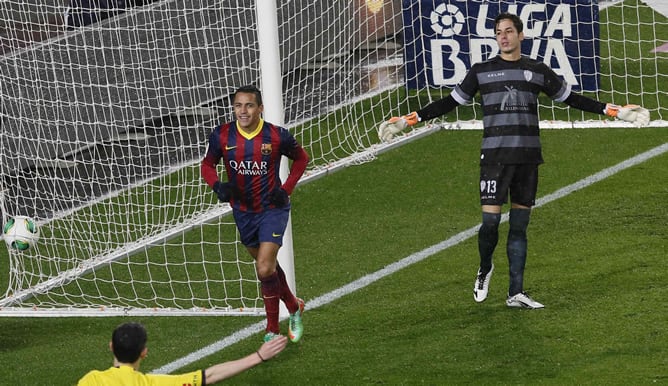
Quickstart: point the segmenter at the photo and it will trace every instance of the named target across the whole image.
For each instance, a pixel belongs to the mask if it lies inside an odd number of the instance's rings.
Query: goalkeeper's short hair
[[[521,19],[516,15],[511,13],[505,12],[498,14],[495,19],[494,24],[495,28],[496,28],[501,20],[506,20],[506,19],[511,21],[517,30],[518,34],[522,32],[523,30],[523,23]]]

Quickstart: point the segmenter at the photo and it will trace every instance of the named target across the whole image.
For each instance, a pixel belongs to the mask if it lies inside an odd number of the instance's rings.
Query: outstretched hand
[[[645,126],[649,123],[650,119],[650,115],[648,110],[638,105],[627,105],[619,109],[617,117],[622,120],[633,123],[637,127]]]
[[[204,371],[204,375],[207,384],[214,384],[226,379],[230,378],[259,364],[259,363],[267,361],[273,358],[286,348],[288,339],[286,336],[278,335],[271,340],[262,344],[257,351],[241,359],[219,363],[208,368]]]
[[[629,104],[622,107],[617,105],[607,104],[606,107],[606,114],[613,117],[616,117],[621,120],[632,123],[637,127],[645,126],[649,123],[650,119],[650,115],[648,110],[638,105]]]
[[[386,121],[381,124],[378,129],[378,135],[380,140],[384,142],[388,142],[397,134],[402,131],[407,127],[417,124],[420,120],[416,112],[411,112],[410,114],[399,117],[393,117]]]
[[[274,357],[282,351],[286,346],[288,341],[286,336],[278,335],[269,341],[262,344],[262,345],[257,351],[261,358],[265,361],[269,360]]]

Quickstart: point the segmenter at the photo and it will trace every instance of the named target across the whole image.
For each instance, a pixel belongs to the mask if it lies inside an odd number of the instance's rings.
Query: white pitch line
[[[308,301],[306,305],[306,310],[316,309],[363,288],[402,269],[419,262],[446,249],[456,245],[476,235],[480,223],[439,243],[408,256],[373,273],[364,276],[346,285]],[[538,199],[534,208],[542,206],[603,180],[619,172],[644,162],[668,151],[668,142],[587,177]],[[257,333],[263,331],[265,324],[264,320],[240,330],[212,344],[154,370],[153,373],[168,374],[215,353]],[[508,217],[507,213],[502,216],[502,222],[507,221]]]

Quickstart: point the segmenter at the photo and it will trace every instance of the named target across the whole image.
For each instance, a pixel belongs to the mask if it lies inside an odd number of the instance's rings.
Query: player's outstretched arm
[[[257,351],[243,358],[218,364],[210,367],[205,370],[205,376],[207,385],[216,383],[234,376],[257,365],[274,357],[286,347],[287,341],[287,336],[279,335],[268,342],[264,343]]]
[[[386,121],[381,124],[378,129],[378,136],[380,140],[384,142],[388,142],[397,134],[404,130],[406,127],[415,125],[421,120],[415,111],[411,113],[400,117],[393,117]]]
[[[453,94],[449,94],[448,96],[433,102],[418,111],[414,111],[409,114],[399,117],[393,117],[379,126],[378,131],[378,136],[381,141],[388,142],[397,134],[403,130],[408,126],[412,126],[424,120],[425,121],[444,115],[455,109],[461,103],[454,99]]]
[[[615,117],[621,120],[632,123],[637,127],[646,126],[650,120],[650,115],[648,110],[638,105],[630,104],[623,106],[616,105],[608,103],[605,109],[605,114],[612,117]]]

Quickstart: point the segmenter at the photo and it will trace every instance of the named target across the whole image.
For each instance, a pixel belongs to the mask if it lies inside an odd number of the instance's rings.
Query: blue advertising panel
[[[599,19],[598,0],[526,0],[504,1],[474,0],[403,0],[405,74],[407,87],[413,89],[428,87],[453,87],[461,81],[472,64],[483,61],[498,54],[498,47],[495,40],[494,19],[500,12],[509,12],[517,15],[523,20],[525,38],[522,44],[522,54],[544,62],[577,90],[597,91],[599,83]]]

